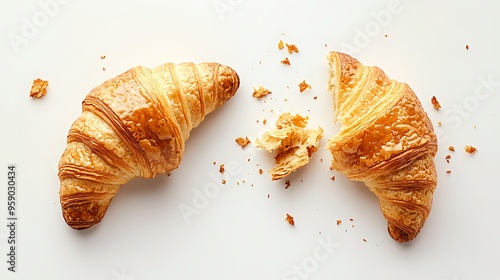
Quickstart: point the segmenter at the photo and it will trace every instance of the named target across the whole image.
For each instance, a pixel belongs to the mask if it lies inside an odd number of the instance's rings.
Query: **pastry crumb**
[[[441,106],[436,97],[434,95],[431,99],[431,102],[435,109],[438,110],[442,107]]]
[[[102,55],[101,54],[100,59],[102,59],[102,60],[106,58],[106,55]]]
[[[40,98],[44,96],[47,92],[47,88],[49,84],[49,81],[40,79],[41,78],[38,78],[34,80],[30,91],[30,95],[29,96],[33,98]]]
[[[294,218],[294,217],[287,213],[286,216],[285,221],[286,221],[291,225],[295,225]]]
[[[332,181],[336,180],[335,179],[335,176],[333,176],[329,179]]]
[[[469,45],[467,43],[465,46],[466,50],[469,50]]]
[[[349,221],[352,222],[355,220],[352,218],[350,218]]]
[[[261,169],[259,169],[258,172],[259,174],[263,174],[263,170]]]
[[[365,238],[361,239],[364,241],[362,242],[367,242],[367,239]]]
[[[281,59],[281,63],[287,65],[291,65],[289,60],[288,57],[285,57],[282,61]]]
[[[451,174],[451,170],[447,170],[446,173],[447,174]]]
[[[303,117],[298,114],[294,116],[287,112],[280,115],[276,123],[276,129],[265,132],[255,143],[256,147],[271,152],[276,151],[275,161],[275,165],[269,172],[272,176],[272,180],[282,179],[296,170],[306,165],[310,160],[312,156],[318,149],[319,142],[323,136],[324,130],[320,127],[313,129],[307,129],[308,117]]]
[[[301,93],[308,89],[311,89],[312,88],[309,84],[308,85],[304,79],[298,86],[299,86],[299,90]]]
[[[225,169],[224,164],[220,164],[219,167],[219,171],[222,175],[225,171]]]
[[[291,54],[295,52],[296,53],[300,52],[299,51],[298,47],[294,44],[290,44],[286,43],[287,50],[289,54]]]
[[[318,96],[314,96],[313,99],[316,100],[317,100]]]
[[[247,147],[251,142],[248,138],[249,137],[242,138],[244,137],[238,137],[239,138],[235,139],[235,142],[243,148],[243,149]]]
[[[445,159],[451,159],[451,155],[446,155]]]
[[[455,151],[455,150],[454,146],[449,146],[448,150],[449,149],[451,151]]]
[[[278,49],[280,49],[280,50],[284,48],[284,43],[281,39],[278,43]]]
[[[342,223],[342,220],[338,219],[337,221],[336,219],[336,224],[339,225]]]
[[[254,88],[254,93],[251,95],[254,97],[260,99],[272,93],[272,92],[262,86],[258,86],[260,87],[257,89]]]
[[[226,184],[227,181],[224,179],[222,179],[221,183],[224,184]]]
[[[285,189],[288,189],[290,186],[291,185],[289,180],[288,179],[285,183]]]
[[[438,126],[442,126],[442,122],[440,121],[437,122]]]
[[[467,144],[464,148],[465,151],[470,154],[474,154],[477,150],[475,147],[468,145]]]

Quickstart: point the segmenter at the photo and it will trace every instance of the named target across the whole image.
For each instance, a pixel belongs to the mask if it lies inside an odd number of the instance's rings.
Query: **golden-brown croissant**
[[[329,142],[328,146],[333,158],[332,167],[352,180],[361,181],[379,198],[381,210],[388,223],[388,230],[391,237],[398,242],[406,242],[415,238],[423,226],[431,210],[433,193],[437,184],[437,175],[434,163],[434,157],[437,151],[437,139],[432,124],[417,97],[408,85],[391,79],[378,67],[365,66],[347,54],[332,52],[327,57],[330,66],[329,89],[334,97],[334,109],[341,128],[340,132]]]
[[[82,104],[82,114],[73,124],[68,132],[67,146],[59,162],[60,198],[63,216],[68,225],[75,229],[86,229],[101,221],[112,199],[121,185],[136,177],[150,178],[177,168],[183,155],[185,143],[190,134],[191,129],[199,125],[206,115],[219,107],[234,95],[239,86],[239,78],[236,72],[229,67],[216,63],[204,63],[198,64],[188,63],[178,64],[166,63],[154,69],[135,67],[96,87],[86,96]]]

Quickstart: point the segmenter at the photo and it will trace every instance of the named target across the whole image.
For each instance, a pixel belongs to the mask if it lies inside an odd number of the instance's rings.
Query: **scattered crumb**
[[[384,38],[385,36],[387,39],[388,35],[389,34],[384,34]]]
[[[167,172],[167,177],[170,177],[171,175],[170,171],[168,174]]]
[[[299,50],[296,45],[292,44],[290,44],[286,43],[287,50],[289,54],[291,54],[295,52],[298,53],[299,51]]]
[[[267,194],[267,198],[270,198],[270,194]]]
[[[352,222],[355,220],[352,218],[350,218],[349,221]]]
[[[470,154],[474,154],[477,150],[476,148],[472,146],[466,145],[464,148],[466,152]]]
[[[436,97],[434,95],[431,99],[431,102],[435,109],[438,110],[442,107],[441,106]]]
[[[333,176],[329,179],[333,181],[335,180],[335,176]]]
[[[291,225],[295,225],[294,219],[295,218],[287,213],[286,216],[285,221],[286,221]]]
[[[259,174],[263,174],[263,170],[261,169],[259,169],[258,172]]]
[[[286,56],[282,61],[281,59],[281,63],[286,65],[290,65],[290,62],[288,58]]]
[[[220,182],[223,184],[226,184],[227,181],[224,179]]]
[[[249,137],[242,138],[244,137],[239,137],[234,141],[239,145],[243,148],[243,149],[248,146],[251,142],[248,138]]]
[[[280,50],[284,48],[284,43],[281,39],[278,43],[278,49],[280,49]]]
[[[288,189],[290,186],[291,185],[289,180],[288,179],[285,183],[285,189]]]
[[[301,93],[308,89],[311,89],[312,88],[309,84],[308,85],[304,79],[298,86],[299,86],[299,90]]]
[[[447,170],[446,172],[447,174],[451,174],[451,170]]]
[[[276,151],[275,161],[275,165],[269,172],[272,176],[272,180],[282,179],[296,170],[306,165],[310,160],[312,156],[318,149],[319,142],[323,135],[324,130],[320,127],[313,129],[306,129],[308,117],[303,117],[298,114],[294,116],[287,112],[280,116],[276,123],[276,129],[266,132],[258,139],[255,142],[256,147],[271,152]]]
[[[445,159],[448,159],[446,160],[451,159],[451,155],[446,155]]]
[[[103,69],[101,70],[106,71],[106,68],[104,67],[101,68]]]
[[[438,126],[441,126],[443,124],[441,123],[443,122],[439,121],[437,122]]]
[[[30,91],[30,97],[35,98],[40,98],[44,96],[47,92],[46,88],[48,87],[49,83],[49,81],[43,80],[38,78],[34,80]]]
[[[448,150],[449,149],[451,151],[455,151],[455,150],[454,146],[449,146]]]
[[[106,55],[102,55],[101,57],[100,55],[100,59],[105,59],[106,57]]]
[[[364,241],[362,242],[367,242],[367,239],[365,238],[361,239]]]
[[[262,120],[263,125],[266,125],[267,123],[267,119],[263,119],[263,122]]]
[[[216,165],[217,164],[215,160],[213,163],[213,165]]]
[[[272,92],[262,86],[258,86],[260,87],[257,89],[254,88],[254,93],[251,95],[254,97],[260,99],[266,96],[267,95],[272,93]]]
[[[466,50],[469,50],[469,45],[467,43],[465,46]]]
[[[336,219],[336,224],[339,225],[342,223],[342,220],[338,219],[337,221]]]
[[[314,96],[313,99],[316,100],[317,100],[318,96]]]
[[[219,169],[219,171],[222,175],[225,171],[224,164],[220,164]]]

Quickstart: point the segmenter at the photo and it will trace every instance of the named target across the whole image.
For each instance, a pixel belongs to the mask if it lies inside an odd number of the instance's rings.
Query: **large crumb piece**
[[[35,98],[40,98],[44,96],[47,92],[46,88],[48,87],[49,83],[48,81],[37,78],[38,79],[34,80],[30,91],[30,97]]]
[[[260,87],[257,89],[254,88],[254,93],[251,95],[254,97],[260,99],[266,96],[267,95],[272,93],[272,92],[262,86],[258,86]]]
[[[275,161],[275,165],[269,172],[272,176],[272,180],[282,179],[297,169],[306,165],[310,160],[313,153],[317,151],[317,147],[323,135],[324,130],[320,127],[316,129],[306,129],[308,117],[303,117],[298,114],[294,116],[287,112],[280,116],[276,123],[276,129],[264,133],[255,143],[256,147],[271,152],[276,151]]]
[[[434,95],[431,99],[431,102],[435,109],[438,110],[442,107],[441,106],[436,97]]]
[[[290,44],[286,43],[287,50],[289,54],[291,54],[295,52],[298,53],[299,51],[298,47],[294,44]]]
[[[249,137],[242,138],[244,137],[239,137],[234,141],[239,145],[240,145],[242,149],[243,147],[243,149],[247,147],[251,142],[248,138]]]
[[[287,213],[286,216],[285,221],[286,221],[291,225],[295,225],[294,218],[294,217]]]
[[[476,148],[472,146],[466,145],[464,148],[466,152],[470,154],[474,154],[477,150]]]
[[[298,86],[299,86],[299,90],[301,93],[308,89],[311,89],[312,88],[309,84],[308,85],[304,79]]]

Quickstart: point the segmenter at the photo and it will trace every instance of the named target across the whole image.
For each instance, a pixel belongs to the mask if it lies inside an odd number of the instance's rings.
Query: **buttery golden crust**
[[[397,242],[405,242],[416,238],[431,210],[433,192],[437,184],[437,175],[433,159],[437,151],[437,139],[431,123],[418,98],[408,85],[391,79],[378,67],[365,66],[355,59],[346,54],[331,52],[328,57],[330,68],[330,81],[329,88],[334,96],[334,106],[338,120],[342,125],[341,131],[329,142],[328,146],[333,158],[332,167],[353,180],[363,181],[379,199],[382,212],[387,220],[389,233]]]
[[[68,144],[59,162],[60,198],[64,217],[68,225],[76,229],[87,228],[101,221],[113,197],[121,185],[136,177],[150,178],[177,168],[181,161],[184,150],[184,144],[188,137],[191,129],[199,125],[206,115],[219,107],[234,95],[239,85],[239,77],[231,68],[217,63],[207,63],[197,64],[189,63],[177,64],[167,63],[152,70],[141,66],[133,68],[107,81],[93,89],[85,98],[82,105],[82,114],[73,124],[68,134]]]

